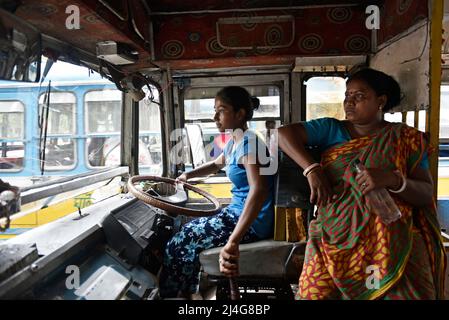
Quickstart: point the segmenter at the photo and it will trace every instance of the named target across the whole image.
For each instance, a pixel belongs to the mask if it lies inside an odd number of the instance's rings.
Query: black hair
[[[242,109],[246,110],[246,116],[245,120],[248,121],[252,119],[254,110],[258,109],[260,102],[258,98],[251,96],[247,90],[242,87],[238,86],[230,86],[222,88],[217,94],[216,97],[223,101],[223,102],[232,106],[235,113]]]
[[[399,83],[392,77],[388,75],[383,72],[373,69],[369,68],[365,68],[358,71],[349,77],[346,82],[347,84],[354,80],[360,80],[366,83],[371,88],[375,91],[377,96],[386,95],[387,97],[387,101],[382,111],[386,112],[390,110],[399,104],[401,100],[401,91]]]

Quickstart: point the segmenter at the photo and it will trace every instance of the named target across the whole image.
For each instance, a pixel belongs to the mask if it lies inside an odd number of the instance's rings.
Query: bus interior
[[[385,115],[385,120],[404,123],[428,133],[435,150],[429,157],[442,236],[449,252],[449,56],[449,0],[322,0],[205,0],[201,1],[139,0],[0,0],[0,156],[0,179],[20,188],[20,198],[14,204],[2,206],[0,241],[0,299],[135,300],[156,300],[162,251],[169,238],[185,223],[197,217],[211,215],[230,203],[230,183],[224,172],[194,181],[185,191],[173,186],[171,179],[218,157],[230,137],[218,131],[213,120],[215,94],[226,85],[243,86],[262,103],[249,124],[269,142],[272,130],[284,125],[324,117],[345,118],[343,106],[346,77],[355,70],[367,66],[386,72],[399,80],[403,94],[401,104]],[[308,201],[309,189],[300,167],[280,154],[276,193],[276,227],[273,239],[241,246],[240,276],[236,279],[241,299],[292,299],[302,267],[308,224],[313,217],[314,208]],[[217,248],[201,254],[202,269],[200,290],[203,299],[229,299],[232,290],[230,282],[218,272]]]

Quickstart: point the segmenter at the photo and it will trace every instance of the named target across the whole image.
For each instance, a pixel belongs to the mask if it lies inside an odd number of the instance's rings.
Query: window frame
[[[289,96],[290,98],[290,78],[289,74],[265,74],[263,75],[253,76],[239,75],[222,77],[224,76],[197,78],[193,78],[189,79],[188,85],[183,85],[181,89],[178,86],[177,96],[175,96],[179,104],[180,112],[180,127],[183,128],[186,123],[213,123],[212,118],[208,121],[199,122],[198,120],[192,121],[185,119],[185,110],[184,101],[186,92],[191,89],[212,88],[221,88],[232,85],[238,85],[243,87],[262,86],[274,86],[278,88],[279,92],[280,104],[279,117],[261,117],[251,121],[261,121],[272,120],[279,121],[281,126],[286,123],[290,122],[291,117],[289,113],[290,109]]]
[[[160,134],[161,144],[161,169],[160,176],[164,176],[166,172],[165,168],[166,162],[165,152],[166,148],[164,146],[165,140],[164,123],[164,116],[159,105],[163,104],[163,97],[160,86],[156,83],[151,81],[149,84],[158,92],[158,100],[159,106],[158,104],[153,102],[158,107],[159,117]],[[138,145],[137,147],[139,151],[141,137],[150,136],[146,133],[152,132],[148,130],[140,130],[140,124],[141,116],[140,107],[138,112],[139,116],[138,123]],[[140,169],[145,169],[151,166],[143,165],[139,165],[137,160],[137,168],[140,175]],[[138,102],[138,106],[140,106],[140,103],[143,103],[143,100]],[[142,143],[146,143],[143,140]],[[151,157],[151,151],[150,154]]]
[[[23,117],[22,121],[23,127],[22,135],[21,139],[2,139],[2,142],[21,142],[23,145],[23,162],[21,167],[17,169],[0,169],[0,172],[7,173],[15,173],[24,171],[26,166],[26,155],[27,157],[26,146],[27,143],[26,138],[27,135],[26,130],[26,123],[27,123],[26,119],[27,115],[26,107],[25,103],[21,100],[15,99],[7,99],[3,100],[0,100],[0,102],[18,102],[22,106],[23,112],[22,111]]]
[[[52,91],[51,94],[68,93],[74,96],[74,100],[72,113],[73,115],[73,130],[69,133],[47,134],[47,143],[49,138],[68,138],[73,141],[74,149],[73,155],[74,157],[74,161],[72,165],[68,166],[44,166],[44,171],[54,172],[65,171],[69,171],[75,169],[78,165],[79,162],[78,157],[78,151],[77,134],[78,130],[77,115],[77,110],[79,101],[75,90],[65,90],[63,91]],[[41,105],[40,101],[41,97],[47,93],[42,91],[37,97],[37,119],[39,119],[40,105]],[[39,147],[39,143],[35,146]],[[50,106],[52,103],[50,99]]]
[[[306,121],[315,119],[319,118],[307,119],[307,114],[308,110],[307,105],[307,87],[309,87],[305,84],[310,80],[314,78],[342,78],[345,82],[347,78],[347,75],[343,73],[305,73],[301,79],[301,86],[303,89],[303,93],[302,105],[304,106],[301,111],[301,117],[302,121]],[[343,96],[343,98],[341,102],[343,106],[344,92],[342,92]]]
[[[90,138],[106,138],[121,137],[122,125],[122,112],[123,96],[121,91],[117,89],[106,87],[108,88],[102,88],[101,87],[97,88],[89,89],[84,92],[82,101],[83,105],[83,124],[84,130],[83,134],[85,143],[83,148],[84,156],[84,160],[86,168],[94,170],[103,169],[108,167],[106,165],[102,166],[95,166],[90,164],[89,157],[88,144],[87,140]],[[87,104],[86,97],[90,92],[107,91],[105,90],[113,91],[117,91],[121,94],[119,111],[120,113],[120,131],[114,132],[90,133],[88,129],[89,127],[88,123],[89,121],[88,116],[89,114]]]

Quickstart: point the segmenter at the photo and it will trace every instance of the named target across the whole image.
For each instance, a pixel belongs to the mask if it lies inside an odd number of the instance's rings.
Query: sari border
[[[445,293],[444,291],[445,287],[445,275],[447,266],[446,264],[447,254],[443,244],[443,238],[441,234],[441,230],[438,229],[429,218],[426,214],[424,216],[426,220],[437,236],[437,239],[439,243],[438,249],[439,253],[441,259],[439,268],[440,273],[441,274],[437,275],[439,279],[439,287],[437,291],[437,299],[444,299]],[[436,248],[435,251],[437,250]]]
[[[401,279],[404,274],[407,265],[409,260],[412,249],[412,242],[409,242],[409,246],[408,246],[406,255],[405,255],[397,272],[388,280],[386,282],[383,287],[378,289],[371,293],[362,294],[355,299],[359,300],[373,300],[377,299],[383,295],[395,285]],[[412,235],[413,224],[410,224],[409,229],[409,234]]]

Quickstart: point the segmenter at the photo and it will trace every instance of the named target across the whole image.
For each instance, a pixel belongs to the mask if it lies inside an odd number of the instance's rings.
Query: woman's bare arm
[[[279,147],[294,161],[300,166],[304,169],[315,162],[316,162],[305,149],[304,146],[307,140],[307,136],[306,131],[304,127],[301,123],[295,123],[278,128],[278,139]]]
[[[417,206],[424,206],[432,203],[433,195],[433,184],[431,175],[429,170],[423,169],[418,167],[410,176],[406,178],[406,186],[405,190],[396,194],[401,198],[412,205]],[[385,188],[393,190],[397,190],[401,188],[402,184],[402,181],[399,176],[392,171],[379,168],[367,168],[356,176],[356,180],[360,188],[364,183],[368,187],[361,189],[362,194],[366,195],[368,193],[372,190],[378,188]]]
[[[239,244],[243,238],[245,234],[249,229],[261,210],[264,202],[268,195],[269,189],[267,175],[260,175],[260,165],[256,163],[255,156],[250,155],[243,158],[243,164],[246,171],[250,189],[242,212],[236,225],[226,244],[220,253],[220,258],[224,261],[220,266],[220,271],[229,276],[234,276],[238,275]]]
[[[402,198],[402,199],[415,206],[425,206],[431,204],[433,199],[433,184],[432,177],[429,170],[423,169],[418,167],[408,179],[407,177],[407,185],[406,189],[402,192],[397,195]]]
[[[197,177],[201,177],[216,173],[225,166],[225,158],[223,153],[222,153],[214,160],[206,163],[195,169],[188,172],[182,173],[184,174],[179,177],[179,180],[185,180]]]
[[[279,147],[295,162],[304,169],[316,162],[305,148],[304,146],[307,140],[307,134],[304,126],[300,123],[293,124],[284,126],[278,129],[278,133]],[[310,202],[315,204],[319,207],[326,205],[332,201],[333,193],[329,182],[323,171],[321,169],[317,169],[309,173],[307,177],[311,191]]]

